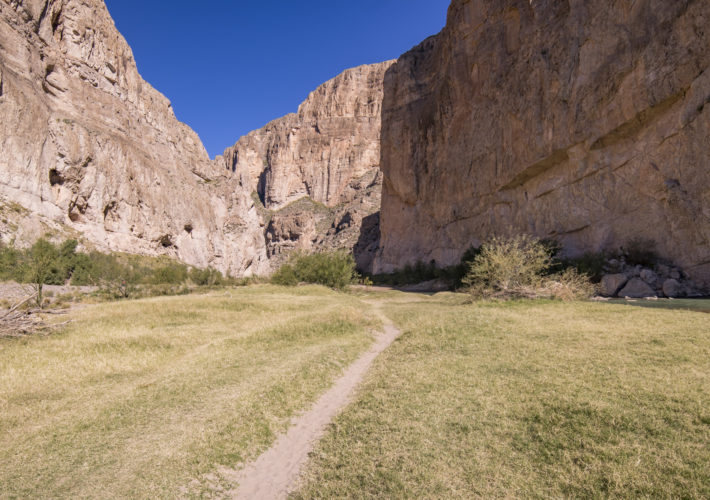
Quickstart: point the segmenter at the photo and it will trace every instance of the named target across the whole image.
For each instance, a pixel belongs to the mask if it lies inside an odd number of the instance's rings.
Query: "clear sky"
[[[212,158],[250,131],[261,127],[271,120],[297,110],[298,105],[319,85],[348,68],[395,58],[443,28],[450,0],[111,0],[105,0],[118,28],[132,47],[141,76],[171,100],[177,117],[190,126],[199,134]]]

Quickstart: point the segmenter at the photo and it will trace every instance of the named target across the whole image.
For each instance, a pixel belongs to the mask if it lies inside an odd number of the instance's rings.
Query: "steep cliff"
[[[240,186],[237,178],[210,161],[196,133],[176,119],[168,100],[139,77],[131,50],[116,29],[102,0],[1,0],[0,5],[0,181],[0,200],[24,207],[36,220],[37,232],[48,229],[77,232],[98,248],[148,254],[169,254],[197,267],[210,265],[237,274],[264,273],[268,268],[261,222],[249,191]],[[3,234],[5,240],[18,234]]]
[[[239,177],[245,187],[258,196],[268,214],[266,233],[267,254],[275,266],[293,250],[317,250],[356,247],[356,258],[361,268],[368,269],[377,246],[376,215],[380,207],[381,177],[379,172],[381,113],[384,74],[395,61],[351,68],[322,85],[308,96],[297,112],[274,121],[242,138],[220,158],[225,168]],[[365,230],[361,231],[364,219]]]
[[[559,239],[571,255],[590,250],[615,249],[638,237],[655,241],[657,252],[681,265],[698,279],[710,279],[710,9],[708,0],[623,0],[612,2],[597,0],[453,0],[444,31],[403,56],[386,74],[383,110],[382,165],[384,176],[381,247],[377,270],[390,270],[416,260],[435,260],[439,265],[455,263],[467,247],[495,234],[529,233]]]

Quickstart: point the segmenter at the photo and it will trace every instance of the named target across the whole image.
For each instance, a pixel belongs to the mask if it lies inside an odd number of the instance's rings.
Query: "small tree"
[[[43,287],[52,277],[53,272],[58,256],[57,248],[49,242],[43,239],[39,239],[30,249],[26,265],[26,273],[27,279],[32,285],[35,292],[35,299],[38,307],[41,309],[43,305]]]

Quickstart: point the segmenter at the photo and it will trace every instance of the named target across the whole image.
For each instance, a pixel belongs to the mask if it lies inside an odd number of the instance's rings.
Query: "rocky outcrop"
[[[87,242],[97,248],[148,254],[169,254],[194,266],[211,266],[237,274],[263,273],[268,267],[261,225],[253,200],[226,171],[211,163],[196,133],[176,119],[169,101],[139,76],[131,50],[117,30],[102,0],[5,0],[0,3],[0,161],[0,197],[7,203],[19,204],[42,223],[37,227],[63,228],[69,234],[80,233]]]
[[[601,279],[599,290],[602,297],[637,298],[662,297],[672,298],[697,297],[706,297],[709,293],[708,287],[690,279],[689,274],[680,268],[660,262],[653,264],[647,261],[643,264],[627,261],[627,257],[621,256],[617,258],[609,258],[604,265],[604,274]]]
[[[382,163],[384,182],[381,221],[382,240],[376,267],[385,272],[419,260],[445,265],[456,263],[467,248],[491,236],[524,233],[560,240],[570,256],[586,251],[615,250],[636,237],[654,241],[659,255],[683,267],[694,279],[708,281],[710,274],[710,161],[707,146],[710,136],[710,20],[707,0],[622,0],[612,3],[599,0],[452,0],[445,29],[405,55],[386,73],[383,110]]]
[[[353,252],[358,269],[365,271],[371,270],[372,261],[379,242],[379,210],[381,195],[381,175],[378,170],[373,170],[370,184],[362,188],[362,192],[348,202],[335,207],[331,207],[315,202],[309,197],[302,198],[277,211],[269,212],[265,236],[268,257],[273,270],[277,268],[295,251],[308,253],[345,249]]]
[[[296,112],[274,121],[242,138],[216,161],[223,162],[224,168],[240,178],[243,186],[257,195],[268,214],[266,234],[267,253],[275,267],[293,250],[314,251],[343,248],[354,249],[360,269],[369,269],[377,242],[378,230],[371,227],[380,206],[381,176],[379,172],[381,115],[384,75],[394,61],[352,68],[322,85],[309,96]],[[365,234],[361,232],[364,218],[366,222]]]

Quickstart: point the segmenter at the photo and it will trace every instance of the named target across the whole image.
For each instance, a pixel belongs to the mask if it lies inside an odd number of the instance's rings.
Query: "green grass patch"
[[[522,302],[461,304],[461,299],[448,293],[408,303],[391,302],[384,310],[402,327],[403,335],[379,358],[354,403],[336,420],[316,451],[302,488],[293,498],[499,498],[503,497],[564,498],[709,498],[710,494],[710,315],[683,311],[652,310],[597,303]]]

